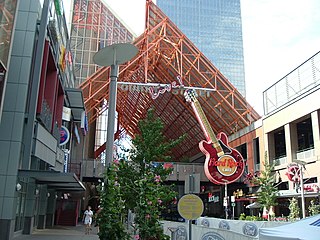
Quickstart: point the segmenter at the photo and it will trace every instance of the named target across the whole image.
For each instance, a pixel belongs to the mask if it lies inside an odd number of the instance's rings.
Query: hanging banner
[[[70,121],[71,117],[71,108],[65,107],[63,106],[62,116],[62,120],[66,121]]]
[[[83,134],[83,135],[87,135],[86,134],[88,131],[88,120],[87,115],[85,111],[84,110],[81,114],[81,122],[80,126],[82,130]]]
[[[54,0],[54,3],[57,15],[61,16],[62,15],[61,11],[62,13],[61,8],[61,4],[60,0]]]

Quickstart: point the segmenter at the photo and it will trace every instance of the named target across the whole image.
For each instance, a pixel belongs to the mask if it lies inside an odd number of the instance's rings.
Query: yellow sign
[[[218,171],[224,176],[231,176],[236,172],[237,168],[238,165],[236,161],[232,156],[228,155],[223,155],[225,156],[220,157],[216,164]]]
[[[178,203],[178,211],[181,216],[185,219],[190,220],[194,220],[200,217],[203,212],[204,208],[202,200],[196,195],[192,194],[187,194],[180,199]]]

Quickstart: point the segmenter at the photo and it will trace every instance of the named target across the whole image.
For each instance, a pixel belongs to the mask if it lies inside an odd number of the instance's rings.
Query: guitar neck
[[[192,106],[197,116],[199,122],[208,142],[212,142],[213,145],[216,150],[217,150],[218,154],[219,155],[223,155],[223,150],[219,143],[217,138],[216,137],[206,116],[198,100],[193,102]]]

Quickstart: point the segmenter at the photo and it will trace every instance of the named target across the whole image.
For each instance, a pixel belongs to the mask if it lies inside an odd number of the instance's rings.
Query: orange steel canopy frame
[[[139,52],[133,59],[119,67],[119,77],[117,81],[135,83],[159,83],[171,85],[180,79],[185,86],[189,86],[217,89],[216,91],[208,92],[199,96],[199,100],[215,134],[222,131],[229,135],[234,133],[248,126],[261,117],[248,103],[238,91],[222,74],[171,21],[151,0],[146,0],[146,25],[145,32],[132,43],[137,46]],[[138,133],[138,121],[144,118],[148,109],[153,107],[157,116],[165,123],[164,133],[167,138],[174,139],[187,132],[187,138],[172,151],[174,161],[186,160],[200,152],[198,146],[199,141],[205,138],[190,104],[185,101],[182,89],[167,91],[154,99],[145,87],[139,89],[135,86],[123,85],[118,85],[117,102],[118,119],[119,123],[132,138]],[[88,114],[89,124],[94,122],[101,113],[107,109],[102,108],[104,100],[109,98],[110,67],[102,67],[79,86],[83,91],[86,109]]]

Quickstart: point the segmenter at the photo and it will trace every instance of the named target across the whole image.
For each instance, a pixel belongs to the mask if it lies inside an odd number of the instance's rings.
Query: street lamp
[[[302,212],[303,218],[306,218],[305,205],[304,189],[303,174],[303,168],[306,163],[306,162],[299,160],[295,159],[295,160],[292,161],[296,163],[297,163],[299,167],[300,177],[300,182],[301,194],[301,198]]]
[[[119,70],[119,65],[133,58],[138,52],[137,47],[132,44],[128,43],[117,43],[119,44],[114,44],[101,49],[93,56],[93,62],[98,65],[103,66],[111,66],[110,77],[109,93],[108,114],[107,136],[106,151],[106,166],[109,166],[113,159],[114,130],[115,118],[116,105],[117,83],[118,76]]]

